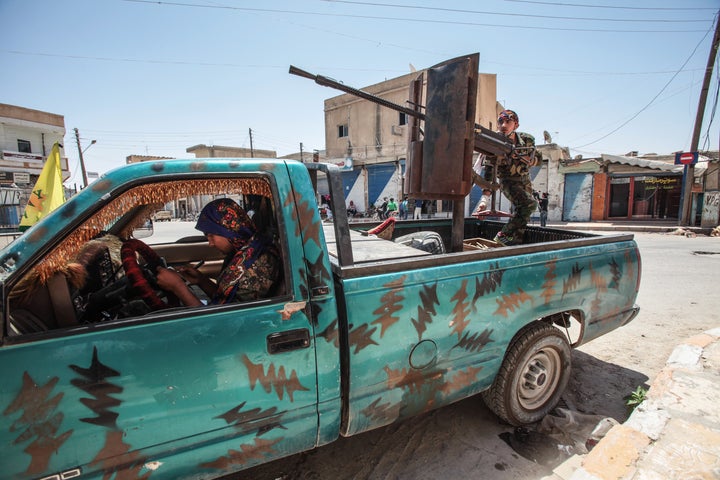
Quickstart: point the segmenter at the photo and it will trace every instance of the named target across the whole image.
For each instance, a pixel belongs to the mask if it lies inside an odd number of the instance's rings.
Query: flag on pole
[[[60,206],[65,200],[61,169],[60,143],[56,142],[53,146],[39,177],[32,191],[27,205],[19,226],[19,231],[24,231],[46,216],[52,211]]]

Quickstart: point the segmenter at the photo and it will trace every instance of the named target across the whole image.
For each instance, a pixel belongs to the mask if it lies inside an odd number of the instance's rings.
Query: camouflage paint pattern
[[[74,219],[116,193],[116,188],[127,183],[150,182],[171,176],[261,172],[272,174],[281,213],[280,234],[286,236],[292,299],[283,303],[251,304],[237,308],[154,313],[163,320],[109,324],[0,346],[0,443],[5,474],[13,478],[32,478],[79,469],[83,475],[107,478],[209,478],[328,443],[341,434],[352,435],[476,394],[490,385],[510,339],[526,323],[559,312],[577,310],[583,323],[582,343],[624,324],[634,303],[640,264],[634,241],[483,260],[479,256],[463,263],[334,281],[319,216],[306,168],[296,162],[225,159],[204,162],[174,161],[137,164],[113,171],[79,194],[0,253],[0,264],[13,257],[14,265],[1,273],[5,281],[32,263],[52,239],[67,234]],[[273,355],[268,352],[267,336],[292,329],[309,329],[309,347]],[[341,363],[347,358],[347,406],[341,407]]]

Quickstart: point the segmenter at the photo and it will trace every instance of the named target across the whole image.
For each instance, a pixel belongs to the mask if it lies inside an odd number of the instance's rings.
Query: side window
[[[32,153],[31,145],[30,141],[18,139],[17,142],[18,148],[18,152],[23,153]]]
[[[348,136],[348,124],[338,125],[338,138],[343,138]]]
[[[220,303],[245,304],[249,302],[267,301],[287,294],[285,240],[279,236],[278,219],[279,204],[269,176],[259,175],[251,177],[163,182],[141,185],[116,196],[60,241],[21,278],[11,280],[8,310],[11,334],[17,335],[149,316],[159,310],[195,308],[211,308]],[[198,301],[198,306],[162,283],[164,267],[169,267]],[[153,221],[159,211],[171,211],[170,221]],[[226,234],[225,241],[210,238],[221,231],[238,232]]]

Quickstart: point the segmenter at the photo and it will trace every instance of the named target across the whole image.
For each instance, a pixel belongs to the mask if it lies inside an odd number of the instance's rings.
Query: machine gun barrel
[[[291,65],[289,68],[289,73],[313,80],[320,85],[334,88],[370,101],[372,102],[406,114],[421,120],[425,120],[425,115],[413,109],[399,105],[361,90],[350,87],[327,77],[320,75],[315,75]]]
[[[504,156],[512,154],[514,147],[513,143],[508,140],[504,135],[493,131],[478,124],[475,124],[475,129],[474,150],[490,156]]]
[[[426,120],[426,115],[414,109],[397,104],[358,89],[350,87],[330,78],[320,75],[316,75],[291,65],[288,73],[309,79],[320,85],[334,88],[392,109],[422,120]],[[506,137],[499,133],[493,131],[478,124],[475,124],[474,150],[490,156],[503,157],[512,154],[514,150],[514,146]]]

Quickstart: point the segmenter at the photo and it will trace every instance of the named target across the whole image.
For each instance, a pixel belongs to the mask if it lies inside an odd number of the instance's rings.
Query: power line
[[[689,11],[710,10],[714,11],[716,7],[641,7],[619,6],[595,5],[579,4],[559,2],[538,1],[532,0],[503,0],[508,2],[543,5],[569,7],[584,8],[610,9],[627,10],[656,11]]]
[[[172,60],[139,59],[110,57],[103,57],[67,54],[54,54],[39,52],[32,52],[13,50],[2,50],[3,52],[13,54],[36,56],[57,57],[61,58],[87,60],[118,62],[141,63],[162,64],[171,65],[194,66],[229,67],[252,68],[269,68],[282,70],[287,69],[287,65],[267,65],[245,64],[221,63],[199,62],[196,61],[192,62]]]
[[[620,30],[585,28],[578,27],[572,28],[544,26],[516,25],[518,24],[504,25],[493,23],[480,23],[476,22],[432,19],[421,19],[337,13],[311,12],[296,10],[267,9],[218,5],[213,5],[147,0],[121,0],[126,2],[151,4],[162,6],[167,6],[244,11],[264,13],[275,13],[299,15],[347,18],[374,20],[380,20],[416,23],[443,24],[473,26],[493,28],[514,29],[548,30],[557,31],[572,31],[592,33],[688,33],[698,32],[696,30],[668,30],[664,29],[658,30],[624,29]],[[491,12],[474,12],[489,15],[501,15],[514,17],[537,18],[537,15],[525,14],[518,14]],[[586,19],[570,17],[556,17],[556,19],[576,21],[580,20],[601,21],[611,21],[609,20]],[[640,23],[662,22],[666,20],[641,20]],[[708,20],[691,20],[683,22],[706,22]],[[629,21],[627,20],[611,20],[615,21]]]
[[[659,20],[655,19],[631,19],[574,17],[511,13],[448,8],[440,7],[432,7],[413,5],[394,4],[373,2],[368,2],[349,0],[319,0],[325,2],[332,3],[347,4],[380,7],[401,8],[419,10],[440,11],[444,12],[468,14],[476,14],[519,17],[588,21],[632,22],[656,22],[679,23],[706,22],[706,19],[692,20],[663,19]],[[660,10],[662,9],[647,8],[641,10]],[[557,6],[570,6],[566,4],[557,4]],[[527,3],[536,3],[540,4],[542,2],[524,2]],[[676,9],[679,10],[688,10],[686,9]]]
[[[170,64],[188,66],[210,66],[255,69],[277,69],[286,70],[288,65],[231,64],[227,63],[216,63],[185,61],[169,61],[154,59],[135,59],[111,57],[99,57],[65,54],[58,54],[43,52],[32,52],[12,50],[0,50],[0,52],[19,55],[53,57],[80,60],[87,60],[113,62],[126,62],[156,64]],[[640,71],[636,72],[610,71],[578,71],[537,67],[532,67],[533,70],[548,72],[544,74],[523,72],[518,74],[525,76],[531,75],[536,76],[544,75],[565,76],[613,76],[656,75],[672,73],[675,71]],[[348,67],[339,67],[334,65],[330,67],[316,67],[321,70],[330,70],[360,72],[379,72],[388,73],[394,70],[382,69],[375,69]],[[517,65],[501,62],[488,61],[484,63],[511,67],[528,68],[528,65]],[[704,68],[684,70],[685,72],[704,71]],[[511,73],[505,73],[501,72],[500,75],[514,75]]]
[[[605,135],[591,142],[572,148],[582,148],[598,142],[608,137],[621,129],[632,121],[653,104],[658,97],[665,91],[670,84],[684,68],[689,62],[712,29],[710,28],[696,46],[683,64],[653,98],[643,107],[626,121]]]

